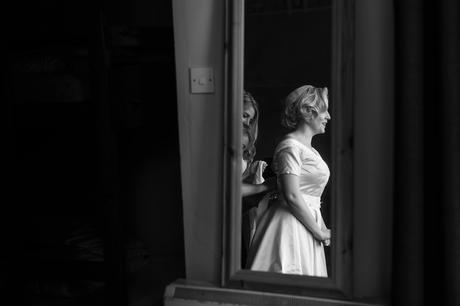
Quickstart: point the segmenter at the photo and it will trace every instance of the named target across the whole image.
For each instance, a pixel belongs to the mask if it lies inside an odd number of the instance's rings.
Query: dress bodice
[[[299,187],[302,194],[311,196],[320,197],[328,181],[330,174],[329,168],[320,155],[315,149],[306,146],[300,142],[292,138],[287,138],[279,143],[275,150],[273,162],[273,170],[278,176],[282,174],[291,174],[299,176]]]

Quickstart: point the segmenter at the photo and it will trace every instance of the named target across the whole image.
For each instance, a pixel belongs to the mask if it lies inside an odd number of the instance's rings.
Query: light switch
[[[213,68],[190,68],[190,85],[191,93],[214,93],[214,81]]]

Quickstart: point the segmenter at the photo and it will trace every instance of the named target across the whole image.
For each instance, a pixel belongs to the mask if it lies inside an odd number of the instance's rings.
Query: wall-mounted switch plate
[[[190,87],[191,93],[214,93],[214,79],[213,68],[190,68]]]

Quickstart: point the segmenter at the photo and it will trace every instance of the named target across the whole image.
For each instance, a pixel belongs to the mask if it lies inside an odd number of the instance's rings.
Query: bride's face
[[[309,122],[309,124],[315,134],[322,134],[326,132],[326,126],[328,121],[331,120],[331,116],[329,113],[327,107],[326,109],[326,110],[317,114],[318,115],[313,115],[313,116]],[[323,97],[324,101],[326,104],[326,106],[329,105],[328,102],[327,97]]]
[[[327,122],[331,119],[331,117],[327,109],[326,110],[315,115],[313,117],[310,121],[309,124],[315,134],[320,134],[325,133],[326,129]]]

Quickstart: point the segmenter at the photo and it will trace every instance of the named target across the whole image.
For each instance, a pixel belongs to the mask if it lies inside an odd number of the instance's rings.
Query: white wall
[[[186,273],[187,279],[206,281],[216,283],[220,283],[221,244],[222,172],[223,120],[224,18],[224,0],[173,0],[173,16],[174,26],[178,107],[182,180],[182,189],[185,239]],[[214,94],[191,94],[189,90],[189,67],[214,67],[215,89]]]

